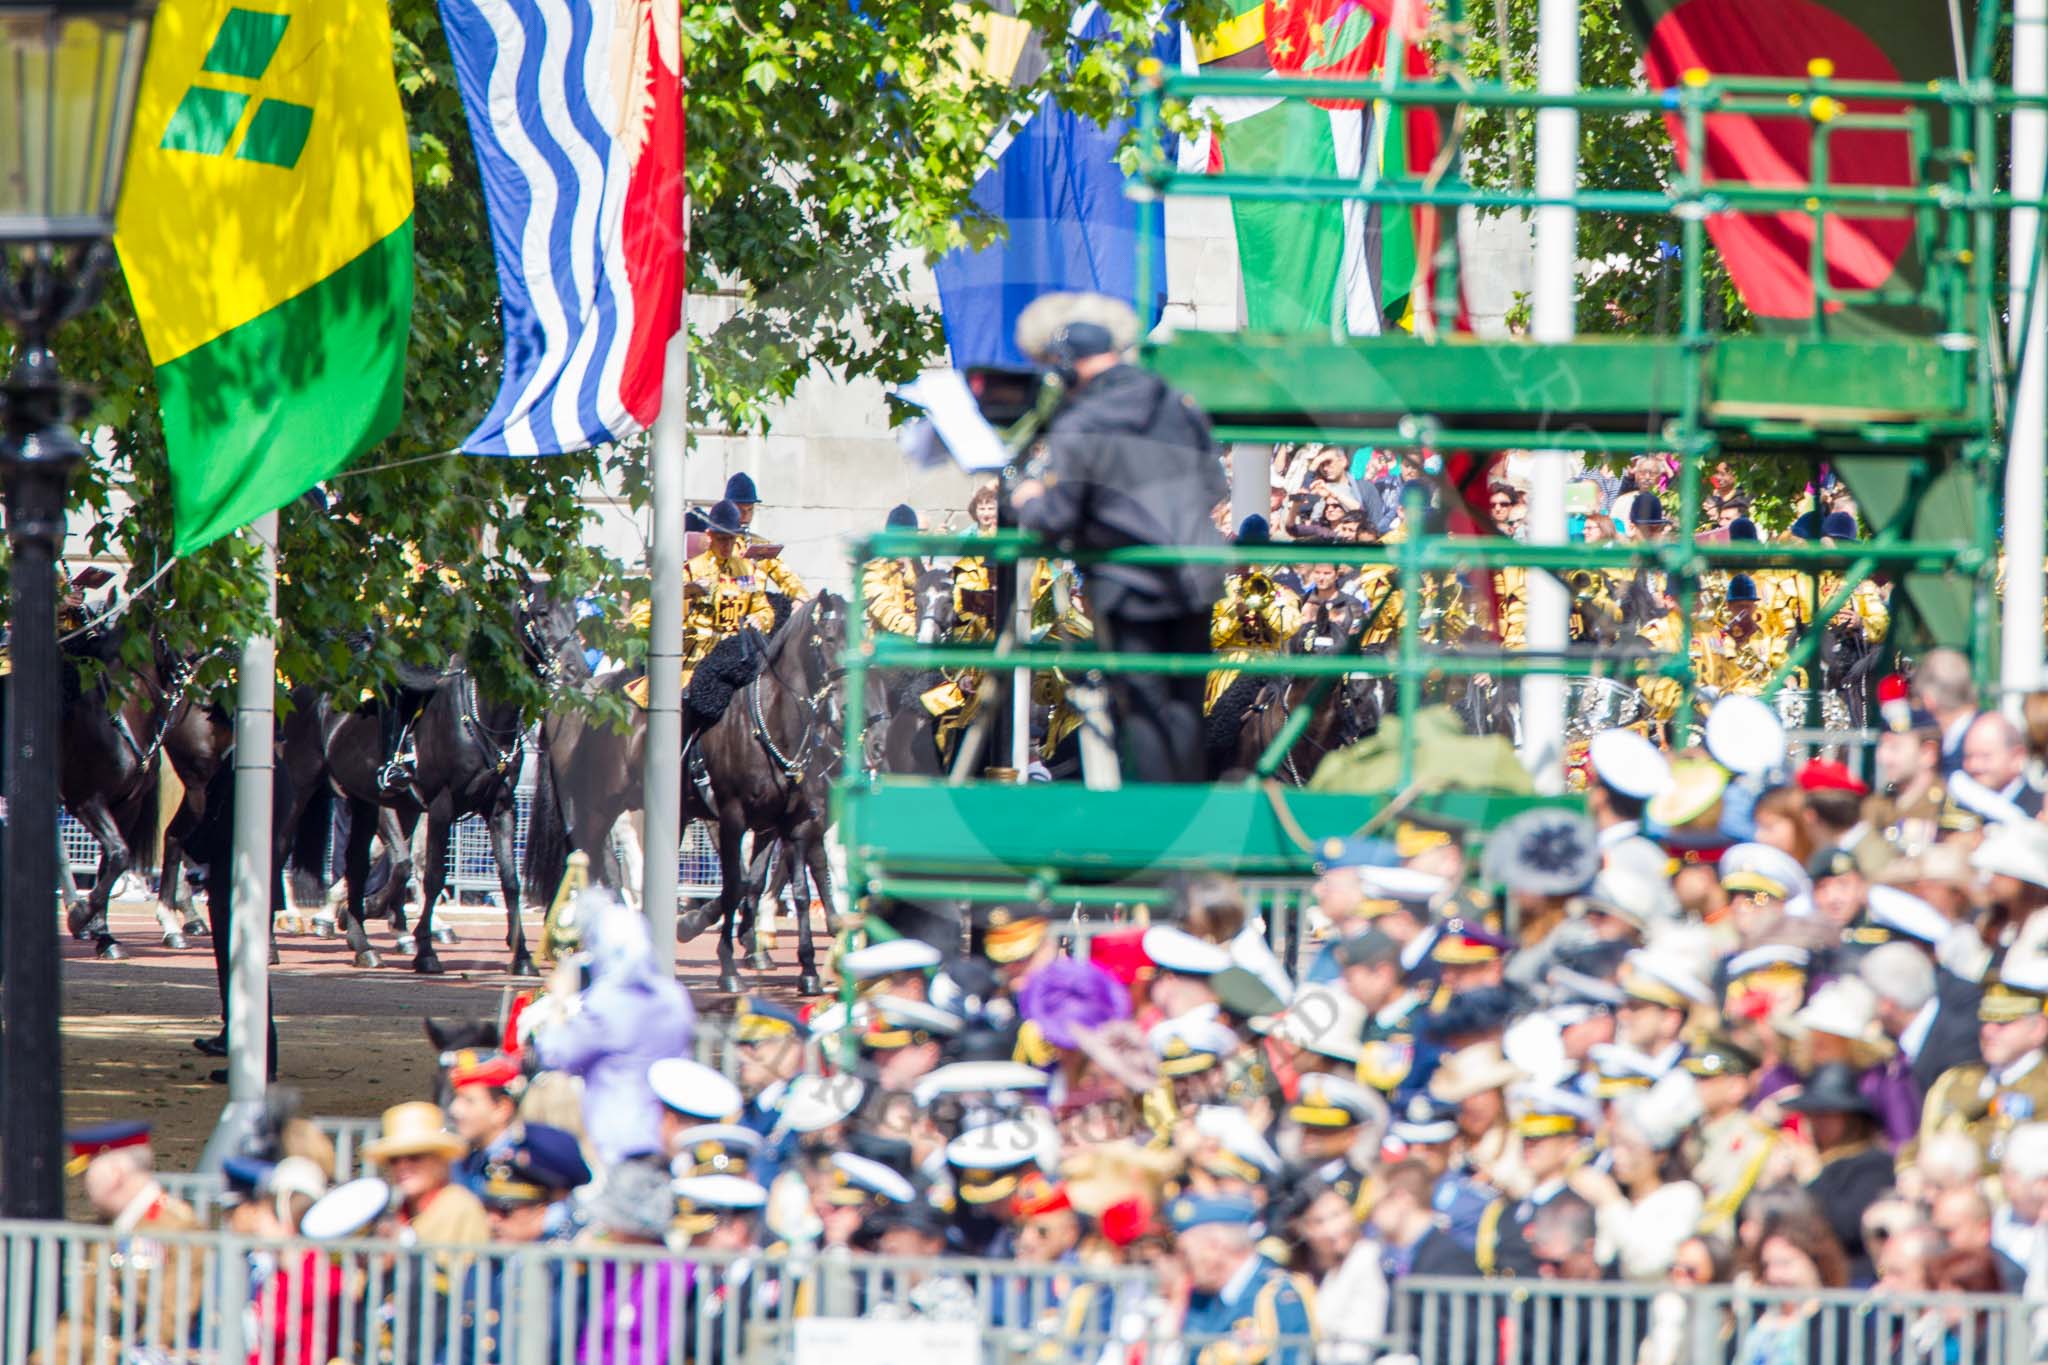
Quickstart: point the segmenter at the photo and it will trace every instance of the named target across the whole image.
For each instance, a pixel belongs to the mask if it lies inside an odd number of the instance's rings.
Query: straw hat
[[[1489,1090],[1498,1089],[1529,1079],[1524,1072],[1506,1059],[1498,1041],[1488,1041],[1471,1045],[1452,1054],[1439,1065],[1428,1086],[1428,1092],[1434,1098],[1445,1103],[1457,1104]]]
[[[380,1137],[364,1146],[364,1158],[380,1165],[396,1157],[415,1155],[438,1155],[454,1161],[467,1153],[467,1145],[447,1128],[444,1114],[437,1105],[422,1100],[393,1105],[382,1113]]]

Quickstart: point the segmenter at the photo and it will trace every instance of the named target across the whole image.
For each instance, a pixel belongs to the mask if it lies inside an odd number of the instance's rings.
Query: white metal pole
[[[2015,207],[2010,216],[2009,287],[2009,349],[2022,355],[2014,403],[2009,415],[2003,533],[2006,557],[2000,676],[2004,709],[2017,720],[2024,694],[2041,686],[2043,669],[2044,539],[2048,539],[2048,490],[2048,306],[2048,278],[2036,283],[2031,309],[2025,300],[2040,248],[2040,215],[2035,209]],[[2016,0],[2013,11],[2013,87],[2021,97],[2048,93],[2048,0]],[[2043,194],[2044,169],[2048,169],[2048,112],[2022,105],[2013,112],[2011,137],[2012,189],[2015,196],[2031,199]]]
[[[259,633],[246,641],[237,689],[235,776],[234,878],[231,922],[229,1036],[233,1045],[229,1069],[229,1100],[261,1102],[267,1083],[268,1053],[270,923],[273,838],[272,795],[275,682],[275,638]],[[254,522],[252,533],[260,545],[262,586],[266,601],[265,620],[276,620],[276,551],[279,515],[272,510]]]
[[[1535,266],[1531,332],[1538,343],[1568,343],[1575,334],[1576,211],[1571,206],[1549,205],[1535,210]],[[1559,675],[1530,674],[1521,685],[1522,756],[1539,792],[1563,791],[1564,679]],[[1574,94],[1579,84],[1579,0],[1542,0],[1539,11],[1538,74],[1540,92],[1550,96]],[[1536,192],[1547,199],[1570,199],[1578,184],[1579,121],[1575,109],[1552,107],[1537,112]],[[1533,452],[1526,534],[1531,544],[1563,544],[1566,540],[1565,490],[1570,456],[1564,451]],[[1556,575],[1531,569],[1527,574],[1526,641],[1530,651],[1561,651],[1569,644],[1569,594]]]
[[[648,662],[649,700],[645,757],[643,908],[657,952],[675,958],[682,800],[681,741],[681,659],[685,554],[684,478],[688,414],[688,335],[686,309],[684,323],[672,339],[667,352],[662,406],[651,436],[649,480],[652,523],[649,544],[651,587]]]
[[[1231,473],[1231,503],[1230,534],[1250,515],[1269,516],[1273,447],[1240,443],[1233,446]],[[1277,539],[1285,527],[1275,526],[1271,528]]]
[[[1019,667],[1013,670],[1011,692],[1011,748],[1010,763],[1017,785],[1029,783],[1029,767],[1033,756],[1030,729],[1033,677],[1030,667]],[[1033,607],[1032,588],[1036,561],[1020,560],[1016,567],[1016,586],[1013,605],[1013,626],[1017,643],[1028,644],[1031,638]]]
[[[229,1041],[228,1068],[229,1102],[201,1160],[201,1169],[217,1169],[220,1161],[237,1150],[263,1110],[268,1079],[270,998],[268,972],[271,944],[275,666],[275,638],[268,634],[253,634],[245,642],[237,684],[234,764],[235,806],[226,1033]],[[260,575],[266,602],[265,621],[277,620],[276,571],[277,513],[271,510],[248,527],[260,548]]]

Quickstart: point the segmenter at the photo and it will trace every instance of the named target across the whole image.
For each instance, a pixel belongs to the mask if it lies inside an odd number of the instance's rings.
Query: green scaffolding
[[[1796,569],[1812,576],[1812,625],[1765,689],[1771,696],[1804,668],[1817,722],[1821,628],[1874,573],[1895,581],[1889,650],[1941,644],[1964,650],[1987,687],[1994,667],[2002,424],[2019,358],[2002,355],[1999,229],[2012,208],[2040,206],[1989,184],[2013,109],[2045,106],[1990,79],[2002,8],[1980,6],[1970,76],[1912,85],[1831,80],[1822,64],[1806,79],[1713,78],[1697,72],[1672,91],[1589,89],[1557,97],[1468,78],[1350,80],[1177,73],[1150,64],[1139,72],[1140,282],[1150,281],[1162,202],[1167,195],[1503,210],[1548,207],[1672,220],[1680,244],[1677,334],[1539,343],[1452,335],[1459,265],[1454,231],[1431,263],[1435,336],[1180,332],[1144,347],[1144,363],[1199,401],[1223,443],[1326,442],[1441,454],[1563,448],[1597,454],[1668,452],[1679,458],[1675,537],[1629,546],[1531,545],[1496,536],[1425,534],[1411,483],[1407,538],[1395,545],[1069,551],[1010,534],[962,537],[886,532],[861,539],[856,557],[974,555],[996,562],[1303,564],[1392,567],[1405,610],[1390,653],[1257,657],[1228,665],[1241,672],[1319,680],[1245,783],[1192,789],[1129,785],[1116,792],[881,776],[862,769],[863,707],[848,710],[848,769],[834,794],[855,892],[1058,903],[1155,898],[1162,875],[1205,868],[1261,875],[1300,875],[1313,867],[1317,840],[1365,828],[1408,795],[1415,727],[1403,723],[1399,787],[1362,798],[1277,790],[1274,778],[1322,692],[1347,673],[1393,678],[1404,723],[1417,711],[1425,681],[1463,675],[1663,676],[1679,683],[1690,715],[1697,579],[1704,570]],[[1358,178],[1182,173],[1161,152],[1170,112],[1201,96],[1369,100],[1386,116],[1413,107],[1676,116],[1685,154],[1671,183],[1579,191],[1567,199],[1466,183],[1455,170],[1429,180],[1389,172]],[[1420,638],[1418,605],[1432,575],[1509,567],[1538,571],[1661,569],[1676,585],[1681,641],[1671,657],[1629,660],[1580,650],[1436,650]],[[1702,471],[1718,459],[1825,461],[1847,482],[1863,510],[1870,538],[1845,547],[1700,542]],[[1813,220],[1812,315],[1781,331],[1732,334],[1708,326],[1705,272],[1708,217],[1731,210],[1804,212]],[[856,601],[848,683],[859,696],[869,670],[960,668],[1207,673],[1215,656],[1126,656],[1075,645],[931,645],[866,634]],[[1799,122],[1808,130],[1812,173],[1803,185],[1706,180],[1706,118],[1731,113]],[[1832,284],[1824,264],[1829,212],[1909,218],[1922,269],[1918,284],[1852,291]],[[1910,186],[1828,184],[1830,139],[1858,129],[1903,133],[1921,178]],[[1463,793],[1421,801],[1420,808],[1484,825],[1548,798]],[[1904,311],[1923,325],[1882,334],[1845,326],[1836,309],[1851,304]],[[1820,601],[1820,571],[1840,574],[1839,588]],[[1852,112],[1852,102],[1885,102],[1893,112]],[[1456,44],[1462,13],[1452,0],[1449,29]]]

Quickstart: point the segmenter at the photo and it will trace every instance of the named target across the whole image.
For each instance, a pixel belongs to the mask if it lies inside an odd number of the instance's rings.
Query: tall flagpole
[[[233,875],[226,1019],[229,1101],[201,1159],[201,1170],[217,1170],[222,1159],[235,1153],[263,1111],[270,1061],[268,1054],[270,1005],[268,973],[271,935],[275,638],[259,632],[246,639],[237,684],[234,767]],[[266,602],[265,621],[277,620],[276,570],[277,511],[263,513],[247,530],[260,547],[260,578]]]
[[[2044,601],[2044,519],[2048,519],[2044,464],[2048,464],[2048,324],[2048,291],[2034,283],[2041,251],[2039,211],[2015,206],[2010,213],[2009,281],[2009,353],[2022,355],[2014,399],[2008,419],[2003,533],[2006,555],[2000,671],[2003,708],[2017,721],[2025,694],[2041,686]],[[2048,93],[2048,0],[2018,0],[2013,9],[2013,89],[2022,97]],[[2011,188],[2014,197],[2031,201],[2042,194],[2048,161],[2048,114],[2036,108],[2018,108],[2012,113]]]
[[[650,527],[649,564],[651,583],[648,664],[649,701],[644,770],[643,906],[656,951],[675,961],[682,798],[681,745],[681,660],[685,547],[684,484],[688,413],[688,363],[687,290],[685,286],[678,327],[666,354],[661,408],[653,429],[649,455]],[[686,249],[689,215],[687,188],[681,200],[678,251]]]
[[[1579,128],[1577,111],[1567,108],[1543,108],[1537,113],[1537,191],[1548,203],[1536,210],[1536,262],[1531,330],[1537,342],[1569,343],[1575,332],[1576,212],[1569,202],[1577,189]],[[1555,674],[1530,674],[1522,680],[1523,740],[1521,756],[1538,792],[1561,792],[1564,787],[1563,749],[1565,697],[1564,678]],[[1578,90],[1580,65],[1578,0],[1542,0],[1539,11],[1538,80],[1543,95],[1571,95]],[[1528,538],[1531,544],[1563,544],[1568,540],[1565,501],[1568,455],[1560,450],[1531,451]],[[1561,653],[1569,644],[1569,596],[1562,582],[1550,572],[1532,569],[1526,573],[1526,643],[1531,652]]]

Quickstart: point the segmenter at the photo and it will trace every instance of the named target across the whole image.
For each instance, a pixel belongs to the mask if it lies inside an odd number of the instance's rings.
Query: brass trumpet
[[[1244,610],[1250,613],[1261,615],[1272,605],[1277,593],[1277,588],[1270,574],[1266,570],[1253,569],[1241,579],[1240,601]]]

